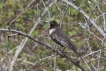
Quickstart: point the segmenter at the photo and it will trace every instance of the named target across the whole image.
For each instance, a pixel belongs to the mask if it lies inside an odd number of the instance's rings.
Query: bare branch
[[[69,0],[61,0],[63,1],[71,6],[77,10],[85,16],[83,17],[85,17],[94,25],[92,26],[96,26],[95,27],[101,34],[101,35],[105,37],[105,34],[102,28],[96,25],[95,21],[91,19],[90,18],[82,9],[78,7],[74,4],[73,3],[68,1]]]
[[[21,32],[22,31],[12,30],[4,29],[0,29],[0,31],[6,32],[10,32],[17,33],[20,35],[22,35],[29,38],[30,39],[34,41],[47,47],[50,49],[52,49],[52,51],[56,52],[58,54],[63,57],[67,59],[73,63],[77,66],[83,71],[87,71],[78,63],[75,63],[77,62],[68,56],[63,52],[62,53],[59,51],[55,49],[50,45],[47,43],[42,42],[40,41],[36,38],[34,38],[25,33]]]

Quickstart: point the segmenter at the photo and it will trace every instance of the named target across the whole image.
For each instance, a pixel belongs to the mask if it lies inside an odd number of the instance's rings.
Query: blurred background
[[[19,33],[7,32],[1,31],[1,29],[8,29],[8,27],[15,30],[24,32],[24,33],[28,34],[33,37],[38,39],[41,41],[49,44],[56,48],[60,48],[53,42],[48,34],[49,21],[51,20],[55,20],[59,23],[61,28],[65,31],[73,42],[76,47],[77,47],[78,51],[83,58],[85,62],[86,63],[81,63],[84,68],[88,71],[105,71],[106,69],[106,18],[106,1],[104,0],[53,0],[0,0],[0,71],[51,71],[81,71],[81,70],[68,60],[64,58],[61,57],[51,50],[44,46],[38,43],[33,41],[34,40],[27,39],[27,37],[17,34]],[[76,58],[76,55],[68,49],[66,49],[72,58]]]

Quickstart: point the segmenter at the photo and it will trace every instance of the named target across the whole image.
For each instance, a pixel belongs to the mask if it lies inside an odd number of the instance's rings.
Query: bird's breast
[[[49,35],[50,35],[57,29],[50,29],[49,31]]]

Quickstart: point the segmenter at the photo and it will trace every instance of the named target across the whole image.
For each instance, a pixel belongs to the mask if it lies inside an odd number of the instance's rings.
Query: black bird
[[[60,29],[59,26],[55,20],[54,20],[50,21],[50,23],[49,34],[53,41],[55,42],[61,46],[66,48],[67,47],[71,49],[71,51],[72,49],[74,53],[75,52],[78,57],[80,57],[80,60],[81,58],[83,62],[84,62],[82,58],[78,53],[76,48],[70,39],[65,33],[65,32]],[[78,60],[74,62],[72,60],[72,62],[80,68],[83,70],[81,71],[85,71],[83,67],[79,66],[79,59]]]
[[[75,52],[78,57],[79,55],[76,48],[70,39],[65,33],[65,32],[61,30],[59,26],[55,20],[53,20],[48,23],[50,23],[49,34],[53,41],[63,47],[67,47],[74,51]]]

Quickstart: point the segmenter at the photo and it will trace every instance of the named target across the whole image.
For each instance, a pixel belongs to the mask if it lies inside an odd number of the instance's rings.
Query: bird
[[[54,20],[52,20],[48,23],[50,23],[49,32],[49,34],[52,40],[59,45],[63,47],[71,49],[74,53],[76,53],[77,56],[80,57],[77,50],[75,46],[67,34],[60,28],[58,23]],[[81,57],[81,59],[82,59],[82,58]]]

